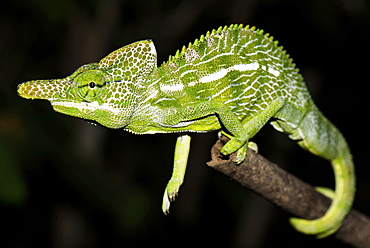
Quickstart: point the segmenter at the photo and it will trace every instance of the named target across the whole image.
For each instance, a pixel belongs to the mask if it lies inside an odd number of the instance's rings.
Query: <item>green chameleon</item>
[[[241,163],[245,158],[249,140],[269,121],[279,131],[286,133],[301,146],[314,154],[331,161],[335,176],[335,193],[320,189],[319,190],[333,199],[332,204],[324,216],[316,220],[290,219],[291,224],[302,233],[325,237],[335,232],[341,225],[352,205],[355,191],[355,180],[353,164],[350,151],[343,136],[322,114],[314,104],[308,92],[302,77],[289,57],[273,38],[254,27],[239,25],[230,25],[209,32],[180,50],[166,62],[157,68],[157,56],[155,46],[151,40],[142,40],[123,47],[111,53],[99,62],[83,65],[69,76],[62,79],[29,81],[18,85],[18,95],[28,99],[48,99],[55,111],[96,122],[109,128],[121,128],[137,134],[145,134],[183,132],[204,132],[219,130],[231,139],[221,150],[222,154],[227,155],[237,152],[234,162]],[[169,212],[170,202],[174,200],[183,181],[190,147],[190,136],[183,134],[178,137],[175,150],[173,174],[165,190],[162,208],[165,214]]]

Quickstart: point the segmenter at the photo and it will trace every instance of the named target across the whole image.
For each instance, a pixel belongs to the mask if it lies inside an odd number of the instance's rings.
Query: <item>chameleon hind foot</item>
[[[323,195],[331,199],[333,199],[335,195],[335,194],[334,190],[330,189],[331,188],[321,187],[315,187],[316,192],[317,191]]]

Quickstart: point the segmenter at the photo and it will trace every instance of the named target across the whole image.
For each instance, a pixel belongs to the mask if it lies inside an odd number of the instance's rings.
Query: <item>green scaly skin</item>
[[[339,227],[352,205],[355,189],[355,177],[351,155],[343,136],[321,113],[314,104],[307,90],[302,77],[289,57],[273,38],[261,30],[240,25],[230,25],[209,32],[180,50],[166,62],[157,68],[156,48],[151,40],[138,41],[113,52],[99,62],[85,65],[79,68],[71,75],[62,79],[29,81],[19,85],[17,93],[24,98],[49,100],[55,111],[65,114],[91,120],[110,128],[122,128],[133,133],[142,134],[181,132],[204,132],[221,129],[231,140],[222,148],[221,153],[227,155],[237,151],[236,162],[240,163],[244,160],[249,140],[273,117],[272,125],[279,131],[286,133],[301,146],[314,154],[331,161],[335,175],[336,187],[331,206],[323,217],[315,220],[291,219],[292,224],[299,232],[325,237],[335,232]],[[189,152],[190,136],[180,135],[176,144],[173,175],[166,188],[162,206],[164,213],[168,213],[171,201],[175,198],[183,181]]]

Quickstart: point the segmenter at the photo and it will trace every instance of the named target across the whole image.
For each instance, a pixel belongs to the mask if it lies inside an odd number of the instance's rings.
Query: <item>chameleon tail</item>
[[[290,222],[295,229],[306,234],[316,235],[318,239],[326,237],[337,231],[340,227],[345,217],[351,208],[354,195],[355,183],[355,179],[351,157],[351,155],[347,152],[346,154],[332,161],[332,166],[335,174],[336,188],[333,200],[330,207],[323,217],[315,220],[307,220],[296,218],[291,218]]]
[[[335,175],[335,193],[333,197],[331,205],[323,217],[313,220],[307,220],[296,218],[291,218],[290,222],[296,230],[306,234],[316,235],[317,238],[324,238],[336,232],[340,227],[344,219],[352,207],[355,191],[355,178],[354,167],[350,151],[344,138],[340,132],[314,107],[313,110],[309,111],[304,118],[299,126],[299,130],[305,138],[298,142],[304,148],[315,154],[331,161],[333,170]]]

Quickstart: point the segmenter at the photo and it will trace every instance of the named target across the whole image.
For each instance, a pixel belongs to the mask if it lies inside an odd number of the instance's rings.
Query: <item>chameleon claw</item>
[[[238,150],[237,149],[236,155],[232,160],[233,162],[237,164],[241,164],[245,159],[246,158],[246,154],[248,147],[248,145],[246,144],[244,145]]]
[[[232,161],[238,164],[242,163],[245,159],[246,158],[247,150],[250,149],[256,152],[257,154],[258,150],[258,147],[256,143],[252,142],[248,142],[248,143],[244,145],[239,149],[237,150],[236,155],[233,159]]]
[[[236,154],[232,159],[233,162],[237,164],[239,164],[243,162],[245,160],[247,151],[249,149],[251,149],[257,153],[258,151],[258,147],[256,143],[252,142],[247,142],[247,143],[241,146],[240,148],[233,152],[232,153],[236,152]],[[221,149],[221,153],[225,155],[228,155],[223,149],[230,141]],[[228,148],[225,149],[228,150]]]
[[[254,151],[256,153],[258,153],[258,145],[254,142],[248,142],[248,149],[250,149]]]
[[[162,205],[162,210],[165,215],[166,215],[170,212],[169,210],[171,202],[173,202],[178,195],[178,192],[181,185],[180,181],[175,179],[171,179],[167,185],[167,186],[164,193]]]
[[[169,210],[171,201],[173,201],[169,198],[167,190],[167,188],[164,193],[162,206],[162,210],[165,215],[169,214],[170,212]]]

